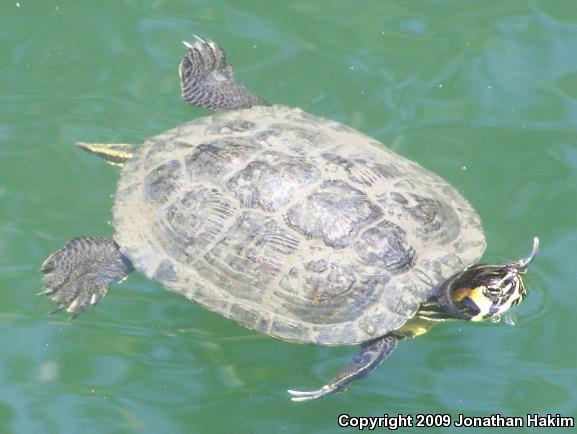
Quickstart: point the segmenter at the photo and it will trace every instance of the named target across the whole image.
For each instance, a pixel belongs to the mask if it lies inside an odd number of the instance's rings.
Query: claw
[[[35,294],[38,296],[46,295],[50,295],[54,293],[55,291],[55,289],[49,288],[46,289]]]
[[[79,304],[79,301],[77,297],[67,308],[66,311],[69,313],[74,313],[76,310]]]
[[[197,35],[193,33],[192,36],[198,41],[204,43],[206,43],[206,40]]]
[[[287,390],[287,391],[291,396],[291,400],[294,402],[298,402],[316,399],[333,394],[340,391],[344,390],[344,388],[340,388],[334,385],[326,385],[319,389],[311,391],[307,391]]]
[[[217,49],[217,46],[215,42],[211,40],[206,40],[208,41],[205,41],[208,46],[214,51],[218,50]]]
[[[197,42],[194,44],[189,43],[188,41],[184,41],[183,39],[182,43],[186,46],[185,47],[189,49],[189,50],[194,49],[194,45],[199,42],[202,43],[206,43],[206,41],[197,35],[196,34],[192,34],[192,35],[196,40]]]
[[[54,271],[55,267],[53,262],[51,261],[54,255],[50,255],[42,264],[40,270],[43,274],[47,274],[53,271]]]
[[[85,308],[85,307],[81,302],[80,298],[76,298],[66,309],[66,312],[70,313],[72,315],[67,319],[71,321],[76,318]]]
[[[196,43],[192,44],[186,41],[182,41],[186,48],[190,50],[195,49],[195,46],[195,45],[199,44],[204,45],[208,45],[212,48],[214,46],[214,42],[210,41],[211,40],[206,40],[195,34],[191,34],[196,39]],[[196,48],[200,48],[198,47],[196,47]]]
[[[73,312],[69,318],[67,319],[70,321],[74,320],[82,311],[83,310],[80,310]]]
[[[64,309],[65,307],[65,305],[58,305],[55,310],[49,311],[50,316],[51,315],[54,314]]]

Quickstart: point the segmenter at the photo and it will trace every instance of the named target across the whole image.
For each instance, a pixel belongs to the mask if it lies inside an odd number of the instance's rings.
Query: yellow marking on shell
[[[134,145],[126,144],[110,144],[92,143],[78,142],[77,145],[81,148],[106,160],[110,164],[122,167],[128,159],[132,158],[133,154],[132,150]]]

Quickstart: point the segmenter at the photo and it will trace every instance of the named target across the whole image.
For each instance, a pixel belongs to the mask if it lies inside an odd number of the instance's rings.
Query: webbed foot
[[[337,385],[332,383],[323,386],[322,388],[316,390],[306,391],[288,390],[288,392],[291,396],[291,401],[297,402],[311,400],[323,397],[334,394],[340,392],[344,392],[347,388],[343,385]]]
[[[193,35],[196,40],[193,44],[183,41],[187,51],[180,64],[179,69],[182,96],[185,101],[196,106],[219,111],[224,110],[232,110],[251,107],[257,105],[269,105],[266,101],[254,95],[241,85],[236,82],[233,68],[228,62],[224,52],[215,42]]]
[[[345,391],[348,384],[352,381],[365,377],[378,367],[395,349],[399,339],[391,334],[363,344],[362,344],[360,352],[355,355],[349,365],[342,370],[333,378],[331,382],[316,390],[308,391],[287,390],[291,396],[291,400],[296,402],[316,399],[337,393]]]
[[[107,293],[109,285],[124,278],[132,269],[132,264],[120,251],[113,239],[98,237],[80,237],[73,239],[46,259],[41,266],[45,288],[39,295],[47,295],[54,301],[57,307],[53,312],[65,309],[75,317],[89,306],[97,304]]]

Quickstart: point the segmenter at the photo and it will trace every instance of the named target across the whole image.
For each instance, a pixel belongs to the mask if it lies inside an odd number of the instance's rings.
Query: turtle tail
[[[134,145],[128,144],[110,144],[92,143],[78,142],[77,146],[90,153],[98,156],[106,160],[110,164],[122,167],[133,155]]]

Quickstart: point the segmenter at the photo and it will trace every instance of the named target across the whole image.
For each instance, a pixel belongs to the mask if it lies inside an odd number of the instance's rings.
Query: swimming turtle
[[[80,143],[82,148],[122,167],[113,209],[114,237],[76,237],[46,259],[41,267],[47,296],[74,316],[104,298],[110,285],[125,278],[134,268],[165,287],[252,330],[289,341],[322,345],[360,345],[360,352],[330,382],[316,391],[289,391],[295,401],[314,399],[344,390],[349,383],[372,372],[394,349],[400,340],[426,332],[436,321],[451,319],[475,321],[493,317],[520,303],[527,294],[521,277],[536,254],[538,239],[528,257],[500,265],[476,265],[487,246],[478,214],[459,192],[440,177],[354,129],[294,108],[270,104],[239,85],[222,49],[215,42],[198,38],[193,44],[184,42],[187,51],[179,67],[182,97],[191,104],[219,112],[191,121],[145,141],[143,145]]]

